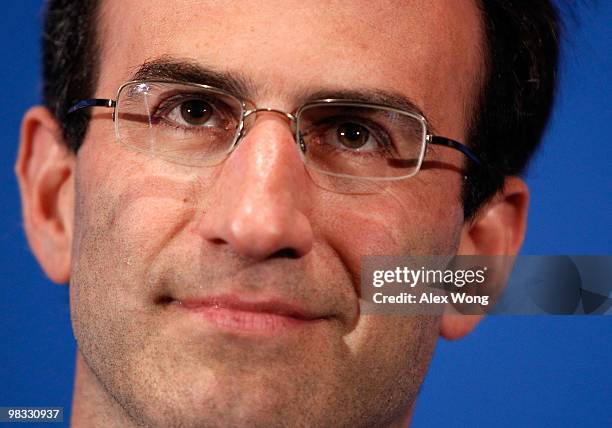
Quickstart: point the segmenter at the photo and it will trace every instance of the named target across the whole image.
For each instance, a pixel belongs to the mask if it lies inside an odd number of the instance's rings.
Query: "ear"
[[[503,189],[494,196],[492,200],[483,206],[472,221],[465,223],[461,235],[458,251],[458,255],[516,255],[521,247],[525,234],[529,201],[529,193],[528,188],[524,181],[517,177],[507,177]],[[471,332],[482,318],[482,315],[464,315],[446,314],[442,316],[440,327],[440,334],[447,339],[458,339]]]
[[[74,178],[75,156],[64,144],[60,127],[54,116],[44,107],[38,106],[29,110],[24,117],[21,129],[20,146],[15,168],[20,190],[25,232],[32,251],[48,277],[56,283],[68,283],[70,270],[74,198]]]

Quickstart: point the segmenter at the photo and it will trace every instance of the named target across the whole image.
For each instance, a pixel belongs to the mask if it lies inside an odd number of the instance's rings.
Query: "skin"
[[[524,233],[528,194],[523,181],[509,177],[504,191],[483,207],[474,222],[464,223],[460,199],[462,156],[456,151],[439,148],[429,151],[427,159],[438,163],[410,179],[386,185],[361,195],[337,193],[317,186],[301,162],[289,125],[280,115],[261,113],[237,149],[219,166],[198,168],[181,166],[131,151],[115,142],[113,124],[106,112],[95,111],[83,146],[76,155],[65,150],[57,122],[44,107],[34,107],[24,117],[20,152],[16,167],[22,193],[26,233],[34,253],[51,280],[70,283],[71,312],[78,351],[72,424],[79,426],[401,426],[407,424],[438,336],[458,339],[479,322],[475,316],[412,317],[359,315],[360,256],[378,254],[514,254],[520,246]],[[258,105],[292,112],[299,104],[299,95],[322,89],[381,89],[405,94],[419,105],[440,135],[465,142],[466,126],[482,76],[481,25],[478,9],[469,1],[351,2],[249,2],[104,0],[99,23],[101,66],[96,97],[109,98],[144,61],[169,55],[246,76],[256,89],[253,100]],[[213,294],[236,293],[248,299],[272,295],[297,303],[325,317],[324,321],[272,337],[246,336],[216,329],[176,309],[168,300]],[[295,257],[277,253],[289,248]]]

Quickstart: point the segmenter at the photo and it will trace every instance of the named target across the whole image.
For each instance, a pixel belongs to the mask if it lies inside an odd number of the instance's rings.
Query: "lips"
[[[311,326],[329,319],[329,317],[322,314],[315,313],[297,305],[277,299],[272,299],[253,301],[246,301],[234,296],[214,296],[216,297],[177,299],[171,303],[181,310],[186,311],[194,316],[202,318],[206,322],[222,330],[238,333],[273,335],[304,327]]]

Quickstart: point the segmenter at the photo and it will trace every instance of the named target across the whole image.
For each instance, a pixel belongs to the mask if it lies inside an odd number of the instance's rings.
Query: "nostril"
[[[281,258],[296,259],[300,257],[297,251],[291,248],[284,248],[282,249],[277,251],[272,254],[271,254],[269,258],[273,259],[274,258]]]
[[[214,238],[209,240],[212,244],[217,245],[222,245],[227,243],[226,241],[220,238]]]

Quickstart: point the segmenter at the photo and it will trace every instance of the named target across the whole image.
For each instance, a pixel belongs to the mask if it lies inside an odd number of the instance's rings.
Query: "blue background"
[[[440,342],[418,403],[414,421],[414,426],[612,426],[612,317],[487,317],[473,334],[458,342]],[[39,42],[41,23],[40,0],[2,2],[3,14],[0,18],[0,56],[3,62],[0,68],[0,134],[3,140],[0,149],[0,195],[3,201],[0,213],[0,406],[63,406],[69,415],[74,364],[75,345],[70,328],[67,287],[54,285],[47,280],[30,253],[21,226],[19,198],[13,171],[21,116],[26,109],[40,100]],[[532,200],[527,237],[523,250],[524,254],[611,254],[612,232],[611,222],[612,182],[609,166],[612,159],[611,133],[612,129],[612,2],[604,1],[596,6],[578,5],[575,12],[581,24],[568,19],[563,51],[561,85],[555,111],[544,142],[527,175],[532,191]]]

